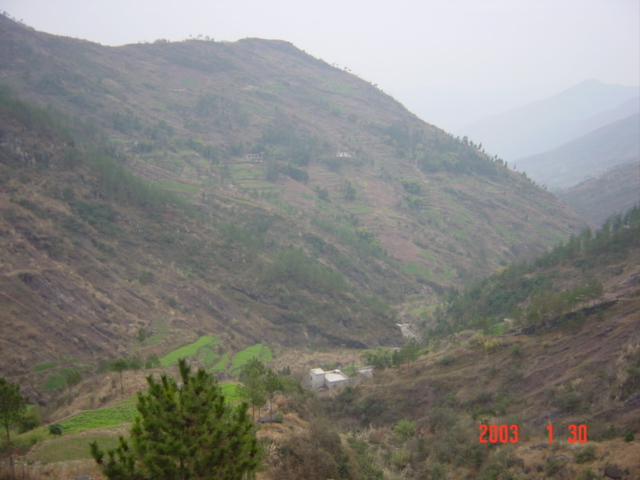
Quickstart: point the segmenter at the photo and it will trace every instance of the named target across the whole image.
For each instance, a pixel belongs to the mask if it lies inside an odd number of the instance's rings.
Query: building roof
[[[348,380],[347,376],[341,372],[337,371],[332,371],[334,372],[328,372],[325,374],[325,378],[327,382],[331,383],[333,382],[337,382],[341,381]]]
[[[312,374],[321,375],[325,373],[323,369],[319,368],[315,368],[310,370]]]

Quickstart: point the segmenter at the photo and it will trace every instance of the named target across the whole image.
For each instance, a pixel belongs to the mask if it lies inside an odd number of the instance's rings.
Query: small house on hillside
[[[339,370],[325,371],[320,368],[315,368],[310,370],[308,379],[305,383],[314,391],[327,390],[331,390],[339,386],[352,384],[358,381],[362,378],[371,378],[373,374],[373,367],[360,367],[357,372],[357,376],[351,378]]]
[[[349,152],[348,152],[340,151],[342,152],[337,152],[336,155],[337,158],[353,158],[354,155]]]
[[[262,162],[264,159],[264,152],[260,152],[262,153],[254,154],[245,154],[245,160],[251,162]]]

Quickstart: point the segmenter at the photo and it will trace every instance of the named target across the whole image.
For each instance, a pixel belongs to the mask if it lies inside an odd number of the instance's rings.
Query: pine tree
[[[222,480],[239,480],[256,469],[260,460],[259,448],[252,423],[247,413],[247,405],[243,403],[236,407],[227,405],[223,394],[215,379],[204,370],[200,369],[193,375],[185,360],[180,359],[179,367],[182,384],[163,374],[158,383],[151,375],[147,379],[149,386],[147,392],[138,394],[138,407],[139,414],[131,430],[130,441],[120,437],[120,446],[107,452],[107,459],[95,441],[91,445],[91,454],[108,479],[153,480],[184,480],[199,479]]]

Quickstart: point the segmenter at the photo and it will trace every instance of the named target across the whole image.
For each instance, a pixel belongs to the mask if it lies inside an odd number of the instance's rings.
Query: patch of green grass
[[[229,353],[224,353],[221,358],[209,371],[211,372],[222,371],[226,370],[229,359]]]
[[[198,355],[198,359],[204,363],[208,367],[212,365],[220,356],[214,352],[210,347],[204,347],[199,350]]]
[[[495,325],[494,325],[488,329],[487,333],[491,335],[502,335],[505,329],[506,325],[504,323],[500,323]]]
[[[420,262],[411,262],[400,267],[400,270],[404,273],[415,275],[420,275],[428,279],[431,277],[431,272],[428,266]]]
[[[372,207],[364,206],[366,207],[360,207],[347,210],[354,215],[364,214],[368,213],[373,210]]]
[[[258,344],[248,347],[241,351],[235,354],[232,361],[232,365],[230,369],[230,373],[236,373],[252,358],[260,358],[260,354],[262,349],[262,344]]]
[[[64,433],[70,433],[85,430],[119,425],[133,422],[138,412],[135,405],[127,405],[120,407],[116,407],[90,411],[84,411],[60,423]]]
[[[47,382],[44,388],[48,390],[54,389],[65,385],[66,383],[65,379],[60,375],[58,374],[50,374]]]
[[[314,198],[314,197],[304,192],[302,192],[302,197],[306,199],[313,200]]]
[[[52,462],[56,462],[91,458],[89,444],[94,441],[98,441],[100,447],[104,450],[115,449],[119,444],[118,437],[114,435],[83,435],[79,436],[63,436],[49,441],[36,450],[34,453],[30,453],[27,457],[29,461]]]
[[[179,358],[195,356],[200,348],[213,344],[217,345],[219,341],[216,337],[206,336],[202,336],[195,342],[177,349],[168,354],[160,359],[160,362],[163,367],[167,367],[177,362]]]
[[[257,207],[257,205],[253,203],[246,201],[242,200],[227,196],[224,196],[225,199],[227,199],[240,203],[248,205],[255,207]]]
[[[151,336],[146,339],[145,340],[144,344],[148,346],[153,345],[158,343],[168,336],[169,336],[169,333],[159,333]]]
[[[423,306],[414,308],[410,310],[411,315],[421,316],[429,311],[434,310],[439,306],[441,305],[435,305],[431,306]]]
[[[242,399],[245,398],[238,394],[237,389],[238,383],[227,383],[220,385],[222,392],[225,397],[225,403],[233,403]]]
[[[199,187],[194,185],[184,184],[171,179],[163,178],[159,179],[157,183],[164,188],[171,191],[179,193],[195,194],[199,191]]]
[[[50,362],[41,364],[35,366],[33,370],[35,372],[41,371],[56,367],[59,364],[56,362]]]
[[[268,362],[272,360],[273,358],[272,352],[268,346],[264,346],[262,350],[260,360],[264,362]]]
[[[123,399],[115,403],[114,406],[117,407],[128,405],[136,404],[137,402],[137,395],[133,395],[125,399]]]

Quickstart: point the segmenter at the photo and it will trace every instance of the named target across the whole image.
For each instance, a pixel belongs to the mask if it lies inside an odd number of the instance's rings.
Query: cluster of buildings
[[[315,391],[330,390],[340,386],[356,383],[364,378],[372,378],[373,374],[373,367],[368,366],[358,368],[355,376],[351,377],[348,376],[339,370],[324,371],[322,368],[315,368],[310,370],[306,383],[308,387]]]

